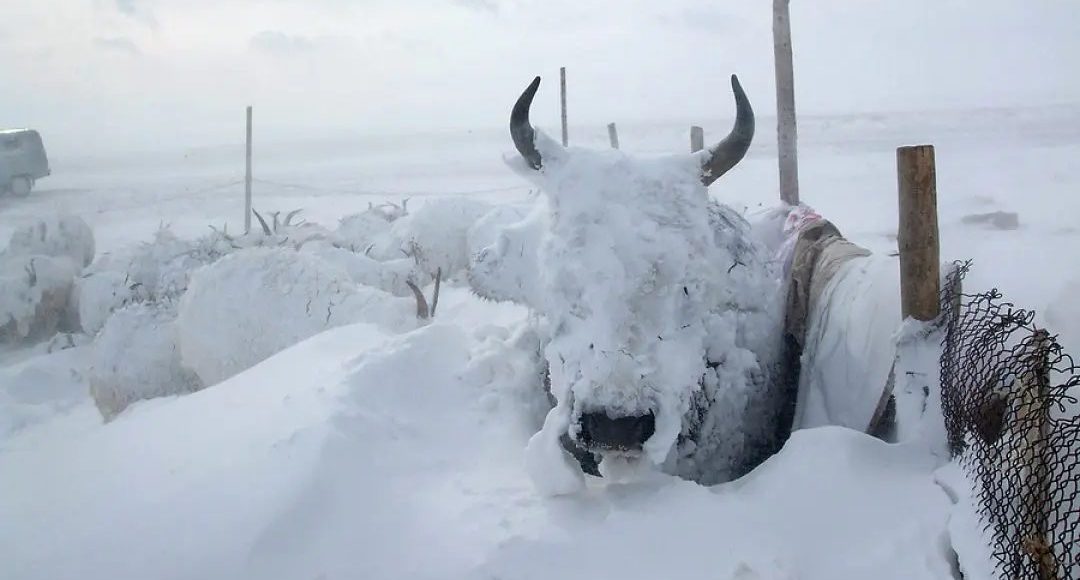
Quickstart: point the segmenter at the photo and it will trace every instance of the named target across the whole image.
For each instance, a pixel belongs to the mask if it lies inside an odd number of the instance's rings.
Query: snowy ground
[[[710,489],[656,474],[636,474],[625,481],[592,480],[583,494],[553,499],[539,496],[525,472],[523,449],[544,415],[531,366],[510,340],[527,315],[521,308],[473,300],[464,290],[450,289],[434,324],[399,336],[361,323],[321,333],[216,386],[188,396],[141,402],[104,427],[85,390],[85,349],[69,349],[42,360],[24,352],[0,361],[0,400],[40,401],[38,418],[0,440],[0,576],[16,578],[613,578],[831,579],[882,578],[953,578],[956,548],[969,578],[985,577],[985,566],[955,472],[939,472],[921,445],[888,445],[837,427],[802,431],[776,456],[744,479]],[[1079,178],[1073,168],[1080,153],[1080,108],[806,119],[801,127],[801,195],[848,236],[880,253],[896,251],[895,145],[926,142],[936,144],[943,258],[976,260],[968,288],[998,287],[1017,304],[1045,312],[1067,348],[1080,349],[1080,317],[1071,299],[1080,282]],[[503,131],[305,146],[268,145],[257,151],[256,209],[304,209],[308,220],[329,224],[374,202],[411,197],[410,209],[435,195],[457,194],[493,201],[520,201],[530,188],[500,161],[513,147]],[[81,215],[94,228],[99,254],[149,239],[162,222],[182,236],[203,235],[210,224],[238,229],[242,218],[242,150],[227,148],[129,157],[125,161],[53,156],[54,174],[27,200],[0,199],[0,241],[15,228],[58,209]],[[770,119],[761,119],[758,141],[747,160],[712,188],[714,195],[736,206],[773,204],[776,186]],[[623,148],[644,153],[681,150],[688,140],[680,127],[620,127]],[[999,210],[1019,213],[1020,229],[1005,232],[962,223],[963,215]],[[576,130],[580,144],[606,144],[603,127]],[[717,120],[706,131],[718,136],[727,124]]]

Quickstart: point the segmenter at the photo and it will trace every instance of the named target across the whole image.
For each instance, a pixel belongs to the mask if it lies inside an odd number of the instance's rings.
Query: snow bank
[[[93,261],[95,253],[95,242],[92,230],[82,218],[68,215],[58,215],[38,220],[34,223],[15,230],[4,253],[10,256],[44,256],[69,258],[78,268],[85,267]]]
[[[83,372],[88,366],[90,349],[84,346],[69,348],[32,355],[22,361],[0,369],[0,448],[9,436],[26,428],[44,423],[89,401],[88,388]]]
[[[136,304],[117,311],[110,317],[93,344],[93,354],[89,373],[90,393],[104,419],[108,422],[134,402],[157,397],[186,394],[200,389],[202,385],[194,373],[181,366],[176,337],[175,312],[161,306]]]
[[[396,297],[376,289],[355,284],[345,270],[309,253],[286,248],[269,249],[259,248],[235,252],[195,273],[179,305],[178,327],[180,349],[183,365],[193,370],[206,385],[213,385],[308,337],[335,326],[360,321],[371,322],[394,332],[416,327],[415,301]]]
[[[522,449],[536,428],[532,355],[511,345],[523,339],[471,333],[438,323],[394,339],[370,325],[352,325],[327,331],[276,355],[221,385],[186,397],[149,401],[123,419],[89,431],[74,417],[0,449],[0,518],[0,559],[13,576],[26,580],[77,577],[92,580],[119,578],[289,579],[294,578],[443,579],[654,578],[798,578],[802,580],[950,580],[951,559],[946,528],[950,501],[933,480],[931,463],[907,446],[888,445],[842,428],[813,429],[797,433],[782,452],[741,481],[711,489],[661,474],[617,484],[587,477],[585,494],[551,501],[538,496],[525,472]]]
[[[42,255],[14,255],[6,254],[0,256],[0,342],[15,342],[48,338],[55,333],[66,315],[75,276],[79,269],[68,257],[53,257]]]

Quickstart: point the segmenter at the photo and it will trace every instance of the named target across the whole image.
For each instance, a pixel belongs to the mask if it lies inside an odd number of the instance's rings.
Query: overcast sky
[[[243,105],[254,104],[261,126],[307,134],[346,132],[405,132],[423,128],[497,127],[504,124],[513,100],[536,73],[545,77],[535,116],[539,124],[556,127],[558,66],[568,66],[572,123],[724,116],[732,106],[726,76],[738,72],[759,112],[774,108],[770,0],[0,0],[0,126],[34,126],[62,148],[83,146],[114,150],[159,145],[234,142],[242,132]],[[798,108],[803,114],[1080,102],[1080,0],[792,0]]]

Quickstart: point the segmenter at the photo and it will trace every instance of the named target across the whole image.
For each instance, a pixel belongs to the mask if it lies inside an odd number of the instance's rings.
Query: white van
[[[41,138],[37,131],[26,129],[0,129],[0,192],[8,192],[21,197],[28,195],[37,180],[47,176],[51,173]]]

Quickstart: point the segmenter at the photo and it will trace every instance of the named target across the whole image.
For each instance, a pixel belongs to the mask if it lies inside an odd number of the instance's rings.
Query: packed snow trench
[[[419,172],[412,152],[385,147],[375,161],[350,154],[277,165],[256,190],[255,206],[268,225],[241,236],[238,189],[206,189],[227,177],[224,164],[162,161],[138,173],[105,163],[62,171],[25,201],[0,200],[0,240],[12,239],[0,255],[0,304],[12,318],[0,347],[0,579],[529,579],[533,578],[906,579],[992,578],[989,557],[962,472],[943,453],[933,393],[934,340],[896,319],[891,291],[895,245],[895,146],[909,139],[936,142],[944,260],[974,258],[973,289],[998,287],[1020,305],[1038,309],[1068,349],[1080,332],[1071,293],[1080,279],[1080,264],[1052,255],[1080,247],[1078,186],[1071,164],[1080,150],[1077,110],[1032,111],[810,120],[803,132],[803,196],[850,239],[875,252],[875,259],[847,268],[829,293],[849,306],[820,338],[822,364],[808,377],[800,426],[778,453],[737,480],[706,486],[665,474],[648,462],[601,465],[605,478],[581,474],[537,445],[552,404],[542,387],[543,309],[482,298],[469,286],[469,262],[485,247],[536,253],[524,240],[543,227],[532,214],[547,194],[502,163],[506,144],[480,134],[438,144],[456,163]],[[742,164],[710,189],[711,196],[746,216],[775,205],[774,155],[763,138]],[[857,428],[874,401],[857,389],[862,377],[875,376],[898,349],[896,441],[889,444]],[[683,134],[627,128],[623,146],[645,157],[683,149]],[[514,266],[500,289],[540,302],[535,270]],[[1019,213],[1021,227],[1003,230],[962,218],[1001,209]],[[583,146],[603,147],[603,127],[583,137]],[[416,317],[418,292],[435,315]],[[845,358],[860,357],[860,365],[835,372]],[[1053,264],[1054,277],[1035,276]]]

